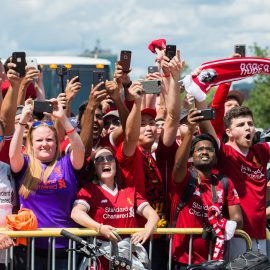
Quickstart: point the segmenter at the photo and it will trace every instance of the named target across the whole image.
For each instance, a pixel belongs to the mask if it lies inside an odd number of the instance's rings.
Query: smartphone
[[[159,80],[142,80],[144,81],[140,81],[144,89],[145,94],[159,94],[160,92],[161,85],[161,81]]]
[[[120,63],[123,69],[124,74],[125,73],[128,73],[130,70],[131,60],[131,56],[132,52],[127,50],[122,50],[120,53]]]
[[[171,60],[176,54],[176,45],[167,45],[166,48],[165,55]]]
[[[246,46],[244,45],[235,45],[235,53],[237,53],[241,55],[243,57],[247,56],[246,55]]]
[[[36,101],[35,99],[34,104],[33,114],[36,115],[43,114],[43,112],[45,112],[52,113],[53,111],[53,104],[49,101]]]
[[[202,110],[201,111],[201,115],[205,117],[202,119],[202,121],[207,120],[211,120],[215,119],[215,109],[211,108],[206,109]]]
[[[159,71],[157,66],[149,66],[148,68],[148,72],[149,74],[154,73]]]
[[[93,85],[95,86],[101,82],[105,82],[106,78],[105,77],[105,72],[103,71],[93,71]],[[100,90],[104,89],[104,85],[102,85],[97,89]]]
[[[77,76],[78,78],[75,79],[74,83],[76,82],[80,82],[79,75],[79,70],[75,69],[69,69],[68,72],[68,77],[69,81],[75,77]]]
[[[28,57],[27,56],[26,61],[28,67],[32,67],[36,69],[37,71],[38,69],[37,59],[32,57]]]
[[[16,66],[15,71],[18,72],[20,77],[24,77],[26,72],[25,70],[26,64],[26,56],[25,52],[13,52],[12,55],[12,62],[16,64]]]

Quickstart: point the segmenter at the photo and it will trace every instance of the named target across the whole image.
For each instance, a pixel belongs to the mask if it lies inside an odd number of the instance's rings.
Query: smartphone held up
[[[235,45],[235,53],[237,53],[241,55],[241,57],[245,57],[246,55],[246,46],[242,44],[243,45]]]
[[[120,64],[122,67],[124,73],[129,73],[130,69],[131,61],[131,56],[132,52],[127,50],[122,50],[120,53]]]
[[[24,52],[13,52],[12,55],[12,63],[16,64],[15,71],[18,72],[20,77],[24,77],[26,72],[25,68],[26,66],[26,53]]]

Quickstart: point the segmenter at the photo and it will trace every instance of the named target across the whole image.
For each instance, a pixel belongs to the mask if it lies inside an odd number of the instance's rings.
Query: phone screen
[[[105,77],[105,72],[103,71],[93,71],[93,85],[95,86],[101,82],[105,82],[106,78]],[[103,84],[102,86],[100,86],[98,90],[102,90],[104,88]]]
[[[128,73],[130,71],[131,59],[131,51],[123,50],[122,50],[120,54],[120,63],[123,69],[124,74],[125,73]]]

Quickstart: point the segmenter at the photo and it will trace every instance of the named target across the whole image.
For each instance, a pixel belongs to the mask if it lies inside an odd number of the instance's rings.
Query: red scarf
[[[218,207],[214,206],[210,206],[208,212],[208,218],[209,222],[212,226],[215,232],[217,237],[216,238],[215,246],[212,258],[214,260],[221,260],[223,259],[225,234],[225,229],[227,221],[225,218],[223,218]]]
[[[270,59],[266,58],[246,57],[242,58],[231,58],[218,60],[207,62],[201,65],[202,72],[198,76],[194,77],[187,75],[179,84],[183,84],[187,92],[195,97],[199,101],[204,100],[207,94],[211,87],[224,83],[229,82],[240,80],[257,74],[270,74]]]

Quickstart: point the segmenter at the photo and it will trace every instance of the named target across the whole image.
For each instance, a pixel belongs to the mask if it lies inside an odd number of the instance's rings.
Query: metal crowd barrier
[[[45,228],[39,229],[35,231],[7,231],[0,228],[0,233],[4,233],[8,235],[13,238],[23,237],[24,238],[29,238],[30,242],[30,247],[31,255],[29,265],[29,270],[35,270],[35,237],[48,237],[48,241],[51,243],[52,253],[51,265],[50,269],[55,270],[55,237],[62,237],[59,232],[63,229],[55,228]],[[190,235],[189,248],[189,254],[193,254],[192,253],[192,247],[193,235],[201,235],[203,230],[200,228],[160,228],[155,230],[153,234],[165,235],[169,235],[180,234]],[[85,237],[94,237],[94,242],[97,235],[99,234],[96,231],[83,228],[64,228],[69,232],[78,236]],[[12,248],[6,250],[6,259],[5,263],[6,267],[6,270],[16,270],[13,265],[14,253]],[[236,230],[235,235],[236,235],[242,238],[246,241],[247,250],[252,250],[252,241],[247,233],[241,230]],[[67,255],[68,257],[68,270],[78,270],[75,265],[76,259],[76,253],[73,251],[69,251]],[[123,235],[129,235],[144,229],[140,228],[121,228],[117,229],[117,233]],[[169,256],[168,269],[171,270],[172,264],[172,237],[169,237]],[[153,236],[150,240],[149,249],[149,254],[150,264],[151,266],[152,252],[153,248],[152,241]],[[69,241],[69,248],[75,248],[75,242],[70,240]],[[95,264],[93,269],[97,269],[97,265]],[[8,266],[8,259],[10,259],[10,263]],[[191,260],[191,255],[190,255],[188,260]],[[84,269],[90,269],[89,267]]]

